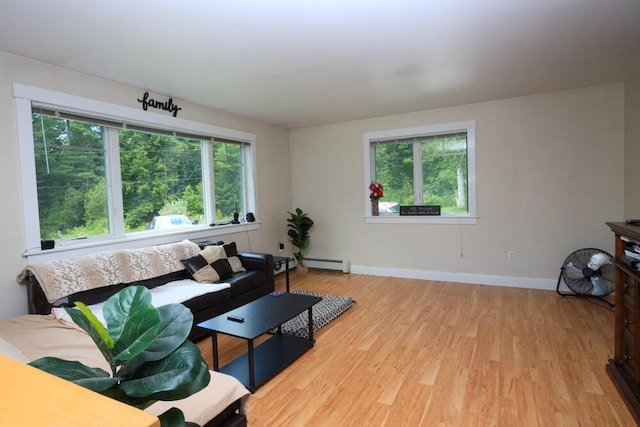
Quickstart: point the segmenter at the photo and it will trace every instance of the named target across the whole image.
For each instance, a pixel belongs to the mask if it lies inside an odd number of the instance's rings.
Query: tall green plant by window
[[[288,225],[288,235],[290,238],[292,243],[298,250],[293,252],[293,256],[297,259],[298,265],[303,266],[303,255],[305,250],[308,249],[310,242],[310,237],[309,232],[314,224],[313,220],[299,208],[296,208],[295,213],[289,212],[290,218],[287,219]]]

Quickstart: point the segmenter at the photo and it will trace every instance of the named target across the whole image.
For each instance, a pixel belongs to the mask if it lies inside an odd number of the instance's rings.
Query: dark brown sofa
[[[231,287],[218,292],[202,295],[183,302],[192,312],[194,317],[194,324],[189,339],[195,342],[206,337],[208,332],[198,327],[197,324],[218,315],[241,306],[274,291],[275,287],[274,282],[273,256],[269,254],[250,252],[237,252],[246,271],[236,273],[222,282],[229,283]],[[168,283],[172,281],[191,278],[186,268],[178,271],[156,277],[129,283],[122,283],[74,293],[63,299],[52,303],[48,301],[34,274],[28,271],[27,289],[28,297],[28,309],[30,314],[49,314],[53,306],[72,306],[75,301],[80,301],[88,305],[94,304],[105,300],[126,286],[141,285],[151,289]]]

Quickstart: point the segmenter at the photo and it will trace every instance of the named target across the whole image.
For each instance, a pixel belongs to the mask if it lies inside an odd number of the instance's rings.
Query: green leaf
[[[103,341],[107,346],[107,347],[112,348],[114,343],[103,324],[85,304],[79,301],[75,302],[75,304],[80,311],[86,318],[91,324],[99,334]]]
[[[307,250],[310,244],[310,237],[308,237],[301,241],[300,248],[300,250],[302,251]]]
[[[135,312],[140,309],[151,307],[151,294],[147,288],[143,286],[128,286],[111,297],[104,304],[103,312],[109,332],[114,341],[117,342],[124,328],[130,314]]]
[[[87,332],[110,365],[113,358],[112,350],[114,343],[108,332],[103,325],[84,304],[80,302],[75,303],[79,309],[69,308],[65,308],[65,310],[77,325]],[[91,316],[94,320],[92,320],[87,316]]]
[[[181,304],[170,304],[156,308],[160,317],[160,324],[154,340],[146,347],[144,351],[128,361],[126,365],[118,374],[124,378],[130,378],[137,369],[145,362],[159,360],[166,356],[178,348],[187,338],[193,324],[193,316],[190,310]]]
[[[159,400],[164,400],[169,401],[183,399],[204,389],[209,383],[211,379],[208,365],[203,361],[199,364],[199,368],[194,381],[188,382],[177,388],[168,392],[161,393],[153,395]]]
[[[99,368],[91,368],[77,361],[69,361],[53,357],[45,357],[33,361],[28,364],[32,366],[56,376],[75,383],[91,390],[99,392],[106,390],[117,383],[117,379],[111,378],[109,373]]]
[[[113,350],[114,359],[120,362],[126,362],[144,351],[156,337],[160,324],[160,316],[157,310],[151,306],[147,306],[138,309],[125,318],[119,320],[123,323],[119,326],[119,339],[115,342]],[[112,329],[109,329],[110,334]]]
[[[134,397],[146,396],[150,398],[161,400],[175,400],[183,398],[206,387],[210,379],[208,368],[202,359],[199,348],[189,341],[185,341],[179,348],[162,360],[146,363],[136,372],[137,379],[122,381],[121,386],[127,395]]]
[[[158,416],[162,427],[180,427],[185,426],[185,419],[184,415],[180,409],[174,407],[166,411]]]

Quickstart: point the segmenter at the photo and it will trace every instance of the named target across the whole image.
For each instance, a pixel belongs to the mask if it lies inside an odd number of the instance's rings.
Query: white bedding
[[[200,283],[190,279],[185,279],[170,282],[164,285],[149,290],[152,296],[152,306],[158,307],[172,303],[181,303],[190,299],[206,294],[220,291],[229,288],[231,284],[225,283]],[[70,326],[80,329],[73,321],[64,308],[52,308],[52,315],[61,322]],[[99,320],[106,326],[106,324],[103,313],[104,302],[87,306]]]

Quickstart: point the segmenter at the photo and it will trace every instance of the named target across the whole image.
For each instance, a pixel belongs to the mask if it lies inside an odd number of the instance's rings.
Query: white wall
[[[140,109],[137,99],[145,92],[146,88],[133,88],[5,53],[0,51],[0,144],[2,151],[0,158],[0,188],[4,203],[0,204],[2,243],[0,247],[0,318],[26,313],[26,288],[16,283],[16,276],[26,264],[26,260],[22,255],[25,249],[16,128],[15,102],[11,91],[14,82]],[[258,197],[257,203],[258,220],[262,222],[260,230],[215,237],[225,241],[237,241],[239,249],[275,253],[277,242],[286,240],[286,212],[291,204],[288,139],[288,131],[264,123],[174,99],[175,103],[182,107],[179,117],[189,120],[220,126],[256,134]],[[157,94],[168,97],[172,94]]]
[[[623,206],[632,214],[640,215],[640,197],[636,197],[637,189],[628,185],[626,198],[623,190],[625,145],[624,126],[624,101],[635,112],[640,102],[640,79],[635,79],[626,93],[623,84],[618,84],[392,116],[287,131],[252,120],[174,99],[183,108],[179,117],[257,134],[258,207],[262,229],[223,237],[223,241],[237,241],[240,248],[274,253],[278,241],[286,242],[288,254],[291,250],[286,234],[286,211],[301,206],[316,222],[307,256],[349,259],[354,272],[553,288],[562,262],[571,251],[592,245],[613,252],[613,238],[604,221],[624,219]],[[365,202],[362,133],[372,131],[464,120],[476,120],[478,199],[478,224],[468,226],[365,224],[363,207]],[[16,276],[25,264],[23,228],[14,100],[11,86],[15,82],[127,106],[139,109],[137,100],[146,88],[133,88],[0,52],[0,144],[4,150],[0,160],[0,185],[5,203],[0,204],[3,243],[0,247],[0,318],[26,312],[25,288],[16,283]],[[638,140],[638,121],[627,129],[627,143]],[[507,261],[507,250],[517,251],[516,262]],[[636,176],[627,177],[627,183],[637,181]]]
[[[640,116],[640,75],[625,81],[625,203],[624,207],[625,219],[636,219],[640,218]]]
[[[613,252],[613,236],[604,222],[623,219],[624,113],[624,84],[609,85],[356,121],[297,129],[290,133],[293,205],[307,211],[315,221],[307,257],[349,259],[355,272],[410,277],[418,277],[554,289],[562,262],[574,250],[585,247],[596,247]],[[365,203],[362,133],[390,129],[459,121],[476,120],[477,209],[479,218],[477,225],[425,225],[365,224],[363,207]],[[508,250],[516,250],[517,261],[507,261]]]

